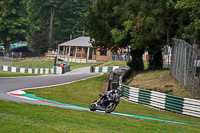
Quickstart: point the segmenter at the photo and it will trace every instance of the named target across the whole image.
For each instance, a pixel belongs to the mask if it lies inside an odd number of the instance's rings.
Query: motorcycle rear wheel
[[[108,106],[106,107],[105,112],[107,113],[111,113],[113,110],[114,112],[114,110],[116,107],[117,103],[113,102],[110,102]]]
[[[96,104],[94,104],[98,101],[96,99],[90,106],[90,110],[92,111],[96,111]]]

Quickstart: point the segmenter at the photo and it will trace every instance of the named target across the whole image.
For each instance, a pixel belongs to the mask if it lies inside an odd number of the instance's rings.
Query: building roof
[[[58,45],[59,46],[75,46],[78,47],[76,46],[83,47],[88,47],[93,45],[90,43],[90,37],[78,37],[78,38],[68,41]]]

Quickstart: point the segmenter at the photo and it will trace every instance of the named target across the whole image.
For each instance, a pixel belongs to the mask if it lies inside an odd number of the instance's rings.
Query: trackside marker
[[[23,96],[21,94],[9,93],[10,95],[19,96]]]

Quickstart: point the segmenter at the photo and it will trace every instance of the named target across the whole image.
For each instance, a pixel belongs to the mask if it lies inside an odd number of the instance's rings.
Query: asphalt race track
[[[19,77],[5,77],[0,78],[0,100],[11,101],[16,102],[20,102],[33,104],[46,105],[55,106],[55,105],[44,103],[34,101],[25,99],[18,98],[7,94],[9,92],[17,90],[24,90],[34,88],[42,88],[50,86],[55,86],[68,83],[77,81],[85,79],[94,77],[102,75],[99,73],[89,73],[89,67],[86,68],[83,68],[72,71],[65,74],[59,75],[47,75],[37,76]]]

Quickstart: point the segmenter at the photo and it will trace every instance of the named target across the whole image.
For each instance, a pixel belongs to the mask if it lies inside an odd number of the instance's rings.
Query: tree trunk
[[[132,50],[131,53],[132,57],[132,61],[128,62],[128,64],[127,65],[131,67],[132,70],[139,71],[143,71],[144,70],[144,66],[142,56],[144,53],[144,49],[138,49],[136,50]]]
[[[161,48],[154,56],[154,60],[155,66],[154,65],[155,68],[153,69],[162,69],[163,65],[162,52]]]
[[[162,49],[160,48],[154,49],[157,47],[150,47],[149,51],[149,55],[154,55],[154,57],[152,61],[151,63],[150,61],[151,66],[150,64],[151,67],[149,68],[152,69],[157,70],[162,69],[163,64],[162,53]]]
[[[55,12],[55,7],[51,7],[51,11],[50,22],[49,37],[49,42],[50,48],[51,50],[52,38],[53,27],[53,23]]]
[[[4,43],[4,56],[10,55],[9,54],[9,41],[5,40]]]

